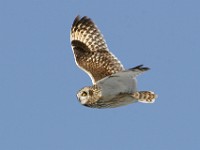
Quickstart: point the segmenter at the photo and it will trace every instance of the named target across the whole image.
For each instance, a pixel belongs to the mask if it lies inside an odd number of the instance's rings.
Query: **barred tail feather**
[[[140,92],[135,92],[132,94],[133,98],[137,99],[139,102],[146,103],[154,103],[156,98],[158,97],[154,92],[150,91],[138,91]]]

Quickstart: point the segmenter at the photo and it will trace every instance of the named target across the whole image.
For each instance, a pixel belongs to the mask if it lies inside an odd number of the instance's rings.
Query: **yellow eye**
[[[87,96],[87,92],[83,91],[81,94],[81,96]]]

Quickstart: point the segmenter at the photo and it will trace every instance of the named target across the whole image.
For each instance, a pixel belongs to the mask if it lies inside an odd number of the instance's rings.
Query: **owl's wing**
[[[119,72],[116,73],[108,77],[108,78],[115,77],[129,77],[134,78],[141,74],[142,73],[149,70],[151,68],[145,67],[142,66],[144,65],[138,65],[138,66],[131,68],[130,69]]]
[[[97,81],[107,76],[111,75],[120,71],[124,70],[123,66],[117,58],[111,53],[107,47],[106,43],[100,31],[91,19],[87,17],[86,16],[81,18],[77,16],[74,21],[72,25],[70,37],[72,48],[73,51],[76,64],[90,76],[94,85]]]

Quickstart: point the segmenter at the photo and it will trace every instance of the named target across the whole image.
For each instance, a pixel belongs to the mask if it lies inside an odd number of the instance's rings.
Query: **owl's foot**
[[[133,98],[138,100],[139,102],[146,103],[154,103],[156,98],[158,97],[154,92],[150,91],[138,91],[140,92],[135,92],[132,94]]]

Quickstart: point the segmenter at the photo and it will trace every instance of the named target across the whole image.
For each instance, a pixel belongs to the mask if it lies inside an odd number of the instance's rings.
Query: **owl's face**
[[[101,94],[100,90],[96,89],[95,86],[91,86],[93,87],[85,87],[82,89],[77,93],[77,97],[81,104],[87,106],[91,105],[97,102],[101,96]]]
[[[91,90],[87,87],[86,87],[82,89],[77,93],[77,97],[81,104],[83,105],[87,104],[87,103],[91,96]]]

